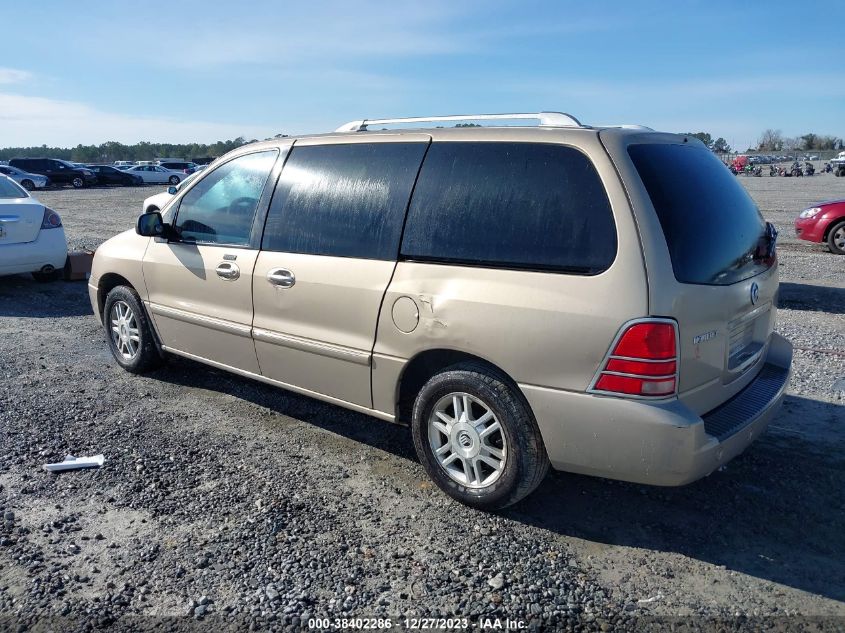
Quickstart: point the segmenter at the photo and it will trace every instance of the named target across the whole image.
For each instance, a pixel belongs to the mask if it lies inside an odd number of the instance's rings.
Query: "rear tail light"
[[[62,227],[62,222],[60,216],[56,212],[49,208],[45,207],[42,222],[41,229],[49,229]]]
[[[665,319],[644,319],[625,325],[602,363],[589,391],[596,393],[622,395],[647,398],[664,398],[677,393],[677,322]]]

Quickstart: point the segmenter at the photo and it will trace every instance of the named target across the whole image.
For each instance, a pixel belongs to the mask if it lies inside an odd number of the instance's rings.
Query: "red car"
[[[845,200],[823,202],[801,212],[799,216],[795,221],[795,227],[797,238],[819,243],[826,243],[830,251],[837,254],[845,255]]]

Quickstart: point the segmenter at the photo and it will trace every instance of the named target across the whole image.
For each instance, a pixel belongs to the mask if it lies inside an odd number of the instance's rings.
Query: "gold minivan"
[[[514,503],[538,487],[550,465],[556,469],[655,485],[682,485],[708,474],[741,452],[768,425],[783,400],[790,373],[792,346],[774,331],[778,285],[776,233],[723,164],[696,139],[635,126],[590,127],[563,113],[357,120],[330,134],[275,139],[247,145],[226,155],[176,193],[162,211],[141,215],[135,228],[110,239],[97,250],[90,279],[90,297],[117,363],[133,373],[151,370],[172,353],[409,427],[420,460],[435,483],[454,498],[476,507],[497,508]],[[488,125],[452,127],[458,120]]]

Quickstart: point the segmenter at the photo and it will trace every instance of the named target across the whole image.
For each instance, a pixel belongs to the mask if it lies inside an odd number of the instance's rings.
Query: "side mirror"
[[[172,185],[168,187],[167,192],[171,195],[175,195],[178,191],[178,187],[176,186],[172,186]]]
[[[144,213],[138,218],[136,226],[136,233],[142,236],[151,237],[162,236],[164,232],[164,223],[160,212]]]
[[[146,213],[139,216],[136,226],[136,233],[142,236],[149,237],[161,237],[170,240],[179,240],[179,236],[176,230],[168,223],[164,223],[161,213],[157,212]]]

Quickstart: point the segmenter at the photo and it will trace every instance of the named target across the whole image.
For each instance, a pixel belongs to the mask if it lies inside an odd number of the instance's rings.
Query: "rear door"
[[[16,183],[5,177],[0,177],[0,246],[12,244],[17,244],[35,241],[39,234],[44,214],[44,207],[28,195],[25,190]]]
[[[176,203],[174,224],[181,237],[179,241],[152,239],[144,255],[143,272],[148,292],[148,303],[163,344],[174,351],[257,374],[259,370],[251,337],[252,305],[252,273],[258,251],[262,213],[269,201],[271,187],[265,186],[280,153],[276,148],[239,155],[223,163],[187,191]]]
[[[650,308],[653,315],[674,317],[678,322],[680,346],[679,391],[682,399],[700,414],[712,409],[736,393],[756,375],[774,325],[778,280],[776,260],[766,235],[766,223],[751,198],[724,165],[702,144],[673,138],[674,142],[644,142],[628,144],[627,151],[640,180],[655,214],[657,221],[647,232],[663,238],[649,256]]]
[[[287,384],[365,407],[371,407],[371,362],[377,319],[384,294],[395,268],[404,218],[413,185],[430,139],[428,134],[368,137],[367,142],[352,142],[348,139],[297,142],[286,162],[269,211],[262,245],[253,276],[254,317],[252,330],[262,375]]]

